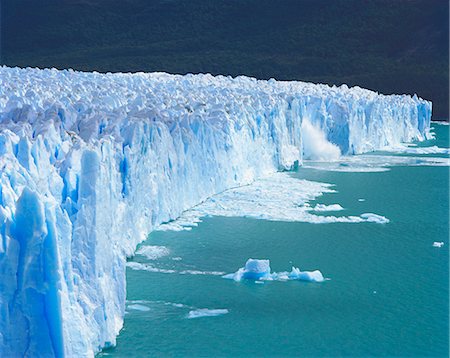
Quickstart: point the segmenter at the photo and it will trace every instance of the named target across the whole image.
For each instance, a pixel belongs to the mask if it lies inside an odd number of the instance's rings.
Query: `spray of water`
[[[303,154],[304,159],[316,160],[321,161],[338,160],[341,154],[339,147],[331,143],[327,140],[324,132],[319,128],[315,126],[307,120],[303,120],[302,125]]]

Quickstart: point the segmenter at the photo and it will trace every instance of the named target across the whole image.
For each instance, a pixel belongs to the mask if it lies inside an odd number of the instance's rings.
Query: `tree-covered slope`
[[[387,93],[416,93],[422,97],[433,101],[434,118],[448,118],[448,0],[146,0],[2,0],[2,50],[1,63],[9,65],[67,68],[93,71],[166,71],[172,73],[205,72],[234,75],[243,74],[263,79],[299,80],[337,84],[357,85]]]

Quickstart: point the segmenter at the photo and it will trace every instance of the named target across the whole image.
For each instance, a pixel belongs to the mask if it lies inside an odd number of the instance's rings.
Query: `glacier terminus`
[[[242,186],[271,173],[300,167],[305,159],[329,161],[382,148],[398,148],[403,143],[429,138],[432,103],[416,96],[400,95],[384,95],[357,87],[350,88],[298,82],[266,81],[241,76],[235,78],[205,74],[171,75],[163,73],[107,74],[78,72],[67,70],[0,67],[0,356],[24,356],[91,357],[103,348],[114,344],[123,323],[126,297],[126,259],[134,254],[136,247],[155,228],[180,216],[182,212],[227,189]]]

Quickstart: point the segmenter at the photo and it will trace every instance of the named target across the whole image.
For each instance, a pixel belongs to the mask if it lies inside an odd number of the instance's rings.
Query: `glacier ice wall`
[[[361,88],[335,87],[296,82],[259,81],[251,78],[203,75],[133,74],[106,74],[0,67],[0,356],[92,356],[102,347],[113,344],[122,324],[126,298],[125,275],[126,258],[155,226],[176,218],[184,210],[227,188],[243,185],[268,173],[301,164],[303,153],[325,159],[328,152],[332,155],[361,153],[426,137],[430,126],[431,103],[413,96],[385,96]]]

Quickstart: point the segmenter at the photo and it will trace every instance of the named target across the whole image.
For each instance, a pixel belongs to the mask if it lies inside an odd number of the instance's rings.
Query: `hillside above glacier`
[[[415,96],[386,96],[360,88],[336,87],[297,82],[261,81],[250,78],[203,75],[171,75],[163,73],[107,74],[0,67],[0,301],[0,355],[92,356],[103,347],[115,344],[115,338],[122,326],[126,293],[125,277],[126,257],[133,255],[136,246],[158,225],[176,219],[184,211],[227,189],[244,185],[275,171],[291,169],[301,165],[304,158],[326,161],[382,148],[397,147],[406,142],[425,139],[429,134],[432,104]]]

